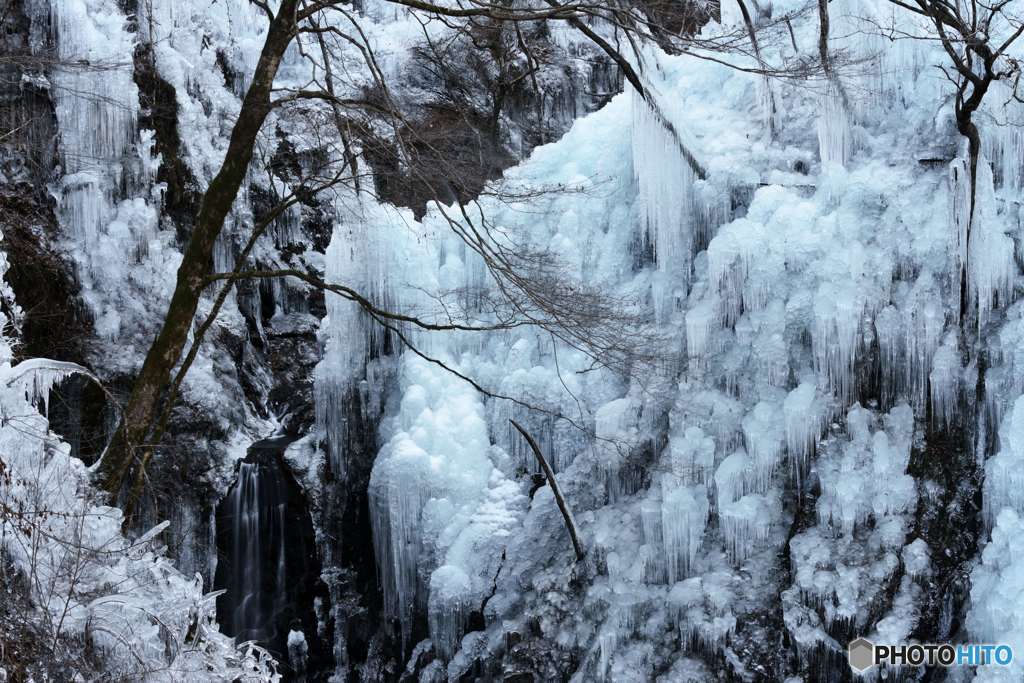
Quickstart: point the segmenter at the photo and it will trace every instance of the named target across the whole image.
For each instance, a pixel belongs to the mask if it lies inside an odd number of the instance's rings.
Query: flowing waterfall
[[[287,661],[289,634],[295,630],[308,644],[311,661],[322,653],[313,601],[324,592],[319,576],[320,571],[311,519],[301,490],[284,463],[283,454],[292,439],[288,437],[275,437],[253,443],[243,461],[239,463],[236,481],[217,509],[218,563],[215,582],[217,588],[225,590],[218,603],[218,619],[223,630],[240,641],[255,640],[275,653],[281,661]]]
[[[230,628],[238,639],[267,641],[276,638],[274,617],[282,611],[287,575],[285,560],[285,505],[282,494],[282,488],[276,468],[263,465],[257,462],[244,462],[240,464],[237,484],[229,496],[228,505],[232,519],[232,555],[236,561],[231,569],[230,588],[234,590],[235,603],[231,617]]]

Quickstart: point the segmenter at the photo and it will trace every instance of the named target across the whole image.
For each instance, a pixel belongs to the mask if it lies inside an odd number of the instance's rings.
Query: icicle
[[[732,574],[724,572],[713,572],[701,577],[695,577],[676,583],[667,596],[671,619],[677,623],[683,642],[702,656],[711,656],[720,651],[736,628],[736,619],[730,609],[734,596],[730,586]]]
[[[747,472],[746,489],[763,494],[767,489],[780,461],[785,440],[784,420],[780,419],[778,406],[762,401],[745,417],[742,424],[746,449],[751,461],[751,466]]]
[[[107,8],[95,12],[89,3],[78,0],[50,0],[49,5],[49,22],[52,37],[56,45],[59,65],[51,75],[56,116],[61,130],[61,147],[66,173],[72,173],[120,159],[135,134],[135,121],[138,104],[137,89],[132,78],[131,59],[133,40],[126,26],[127,18],[115,9]],[[45,22],[47,18],[37,15],[33,21]],[[47,3],[33,3],[43,9]]]
[[[625,583],[615,584],[611,598],[610,620],[614,622],[618,633],[627,637],[640,636],[639,629],[645,622],[645,617],[650,611],[650,606],[646,597],[633,591]]]
[[[988,322],[990,312],[998,305],[1004,307],[1011,303],[1012,281],[1016,271],[1013,240],[1005,234],[997,210],[992,172],[986,158],[978,158],[974,212],[971,216],[971,181],[968,161],[963,158],[953,159],[949,169],[949,204],[951,231],[953,236],[954,272],[960,285],[959,274],[967,268],[967,300],[976,308],[978,326]]]
[[[694,188],[695,176],[691,167],[681,154],[678,141],[669,130],[661,117],[637,91],[632,90],[632,130],[633,166],[637,183],[642,225],[648,230],[653,240],[655,255],[659,270],[671,276],[671,286],[682,286],[684,295],[689,284],[691,259],[694,243],[693,226],[695,214]],[[666,290],[664,296],[671,297],[672,291]]]
[[[97,236],[108,219],[112,209],[110,199],[101,188],[101,180],[95,173],[82,171],[78,173],[66,175],[61,179],[60,205],[62,223],[70,227],[73,237],[82,244],[89,246],[94,245]]]
[[[892,306],[886,306],[875,317],[874,322],[875,332],[879,348],[880,384],[880,397],[882,406],[888,406],[893,404],[901,388],[900,382],[904,365],[903,358],[905,346],[903,342],[905,336],[902,319],[896,308]]]
[[[643,542],[648,545],[655,545],[660,544],[663,536],[662,527],[661,507],[659,501],[653,501],[648,499],[644,499],[641,504],[640,512],[641,522],[641,529]]]
[[[825,424],[827,413],[822,404],[824,400],[817,395],[816,387],[812,383],[804,382],[788,394],[783,405],[785,424],[787,451],[793,462],[794,473],[799,483],[807,470],[809,459],[815,448]]]
[[[429,481],[430,457],[411,440],[405,439],[388,445],[389,451],[378,454],[378,464],[374,466],[368,490],[375,556],[383,592],[385,613],[401,622],[403,643],[411,636],[412,618],[415,609],[419,578],[418,569],[422,539],[420,514],[429,493],[420,489]]]
[[[854,394],[854,374],[861,320],[864,310],[864,302],[855,284],[848,282],[841,285],[833,282],[821,282],[814,303],[814,324],[812,336],[812,343],[816,371],[828,380],[828,386],[843,402],[850,402]]]
[[[753,312],[750,317],[754,327],[755,337],[751,345],[756,358],[757,373],[767,380],[768,385],[779,388],[789,386],[789,349],[785,336],[785,325],[786,315],[785,308],[781,301],[775,300],[762,309]]]
[[[1017,101],[1013,79],[1000,79],[991,84],[982,107],[991,118],[991,123],[986,126],[982,134],[982,149],[984,156],[993,161],[995,169],[995,175],[998,186],[1003,192],[1018,194],[1024,187],[1024,133],[1021,125],[1024,121],[1024,110]]]
[[[710,243],[707,248],[709,280],[716,289],[719,296],[719,303],[717,309],[717,322],[720,327],[731,328],[739,318],[743,307],[743,292],[746,273],[746,260],[743,246],[745,241],[734,226],[739,222],[750,223],[744,219],[738,219],[728,228],[722,230]]]
[[[673,583],[689,574],[701,545],[708,517],[708,504],[705,486],[678,486],[670,474],[663,481],[662,522],[669,584]]]
[[[22,393],[28,401],[34,405],[43,404],[43,415],[48,415],[48,404],[51,391],[56,386],[72,375],[82,375],[100,384],[99,380],[86,368],[75,363],[39,358],[23,360],[13,367],[6,365],[0,366],[0,384],[14,389]]]
[[[612,503],[636,492],[639,487],[639,473],[635,467],[630,467],[627,461],[631,448],[637,441],[640,408],[635,401],[627,397],[608,402],[598,409],[595,416],[595,430],[599,445],[598,452],[599,462],[604,474],[606,489]]]
[[[1017,271],[1014,255],[1014,242],[1003,230],[1003,221],[997,212],[991,168],[985,158],[978,160],[978,174],[976,186],[976,202],[974,216],[971,222],[971,231],[968,260],[969,299],[976,304],[979,327],[988,322],[991,312],[998,306],[1005,308],[1012,303],[1011,297],[1014,277]]]
[[[823,165],[830,164],[837,164],[845,167],[852,156],[853,148],[853,133],[849,112],[844,102],[842,95],[834,85],[830,84],[822,99],[822,109],[817,123],[820,157]]]
[[[653,584],[660,584],[665,582],[666,578],[666,559],[664,551],[660,548],[661,538],[659,534],[658,541],[658,545],[652,545],[644,544],[640,546],[638,551],[642,568],[642,575],[644,583]],[[660,508],[658,512],[660,517]]]
[[[694,250],[698,251],[706,249],[715,234],[718,227],[730,221],[732,216],[731,195],[730,187],[722,188],[707,181],[695,180],[696,207],[697,211],[694,217]]]
[[[932,369],[929,377],[930,383],[931,414],[933,427],[941,429],[949,429],[956,418],[961,368],[956,333],[951,331],[946,337],[942,345],[933,356]]]
[[[302,236],[301,227],[301,209],[299,205],[295,204],[290,207],[280,216],[274,221],[273,228],[273,238],[277,248],[282,249],[291,244],[299,242]]]
[[[357,303],[329,292],[324,300],[327,313],[321,332],[326,341],[323,358],[316,368],[314,389],[318,427],[326,442],[333,470],[339,477],[345,470],[345,445],[347,441],[348,400],[364,376],[367,362],[370,358],[384,355],[384,335],[379,326],[365,314]],[[387,277],[385,239],[380,225],[367,225],[377,216],[371,213],[362,220],[335,226],[331,241],[325,254],[325,279],[329,282],[341,282],[351,285],[372,301],[385,307],[391,306],[394,298]],[[376,207],[366,206],[368,214]]]
[[[925,403],[928,386],[928,377],[934,355],[939,345],[945,325],[945,312],[935,300],[937,288],[930,285],[931,275],[922,275],[921,280],[925,280],[924,286],[919,289],[922,294],[913,301],[906,344],[907,378],[907,398],[915,407],[922,409]]]
[[[744,483],[747,477],[747,472],[750,465],[750,461],[744,449],[740,449],[730,455],[721,462],[716,471],[714,477],[716,488],[716,504],[720,508],[737,500],[744,495]]]
[[[983,501],[983,513],[988,528],[992,528],[999,513],[1005,508],[1009,508],[1020,514],[1024,514],[1024,397],[1018,397],[1015,402],[1012,409],[999,430],[1000,444],[1000,451],[986,462]]]
[[[715,442],[698,427],[689,427],[682,436],[674,434],[670,439],[667,451],[668,469],[680,485],[698,484],[706,484],[709,480],[714,466]]]
[[[950,163],[948,176],[949,188],[949,209],[952,244],[954,286],[958,292],[963,287],[959,276],[963,269],[967,267],[967,234],[971,211],[970,170],[966,159],[958,157]]]
[[[720,508],[719,517],[725,540],[727,553],[733,563],[739,565],[751,555],[756,544],[764,542],[768,538],[772,519],[772,509],[764,496],[751,494]]]
[[[618,640],[616,631],[609,626],[605,626],[601,631],[598,637],[599,651],[598,674],[602,679],[606,679],[610,671],[613,654],[617,648]]]
[[[430,636],[437,655],[442,661],[449,662],[458,649],[462,637],[465,632],[469,614],[473,607],[472,600],[472,585],[469,577],[462,569],[448,564],[435,570],[431,575],[428,608],[428,620]]]
[[[715,299],[706,299],[693,306],[687,313],[685,319],[688,357],[695,363],[699,363],[708,352],[708,341],[714,328],[718,304]]]

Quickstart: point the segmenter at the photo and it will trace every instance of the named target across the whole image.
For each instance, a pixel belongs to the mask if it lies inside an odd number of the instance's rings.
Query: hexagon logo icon
[[[858,673],[862,673],[874,665],[874,646],[872,642],[866,639],[861,637],[849,643],[848,648],[848,658],[849,664],[854,671]]]

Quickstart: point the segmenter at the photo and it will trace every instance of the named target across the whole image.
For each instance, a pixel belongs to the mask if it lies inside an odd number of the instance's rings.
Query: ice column
[[[688,575],[702,543],[709,512],[706,487],[702,485],[688,486],[680,486],[672,475],[666,475],[663,482],[662,525],[664,546],[669,585]]]
[[[719,516],[729,558],[735,564],[740,564],[752,554],[755,545],[767,539],[771,526],[772,510],[765,497],[757,494],[750,494],[720,508]]]
[[[437,656],[444,661],[450,660],[458,648],[459,641],[465,632],[469,614],[473,606],[470,597],[472,593],[472,586],[469,576],[459,567],[445,565],[435,570],[431,576],[428,609],[428,620],[430,636],[433,642]]]

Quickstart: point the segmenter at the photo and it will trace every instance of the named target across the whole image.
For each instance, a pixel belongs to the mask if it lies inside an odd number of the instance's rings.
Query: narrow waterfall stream
[[[284,462],[283,453],[293,438],[282,436],[261,440],[251,445],[246,456],[238,465],[236,480],[217,508],[217,537],[218,561],[214,586],[225,591],[218,601],[218,620],[223,630],[239,642],[253,640],[270,650],[282,665],[283,672],[296,681],[323,667],[331,649],[323,644],[316,611],[318,597],[321,608],[326,605],[312,522],[303,492]]]

